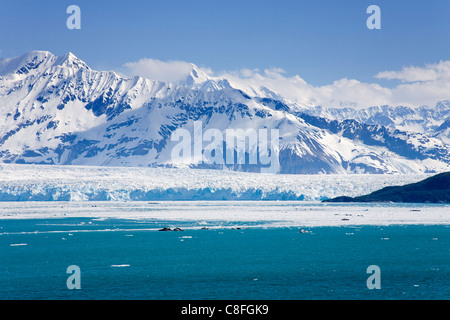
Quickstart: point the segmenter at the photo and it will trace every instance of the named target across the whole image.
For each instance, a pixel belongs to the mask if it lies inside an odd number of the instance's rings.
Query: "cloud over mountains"
[[[278,67],[267,68],[263,70],[243,68],[239,70],[227,71],[218,71],[207,68],[199,68],[212,78],[219,79],[227,79],[232,85],[249,93],[257,95],[265,91],[274,92],[294,103],[304,106],[316,106],[365,108],[378,105],[385,105],[418,107],[424,105],[434,105],[439,101],[450,98],[450,61],[442,61],[438,63],[421,66],[412,66],[404,67],[400,70],[389,70],[380,72],[374,76],[374,82],[368,83],[362,82],[356,79],[343,78],[322,86],[315,86],[306,82],[300,75],[288,76],[286,71]],[[126,74],[132,76],[137,75],[155,80],[171,82],[176,82],[186,77],[194,66],[191,62],[179,61],[164,61],[146,58],[135,62],[129,62],[123,65]],[[401,81],[392,87],[386,87],[379,84],[377,80],[384,80]]]

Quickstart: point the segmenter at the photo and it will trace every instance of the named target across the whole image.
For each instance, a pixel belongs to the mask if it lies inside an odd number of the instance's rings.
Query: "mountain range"
[[[343,173],[434,173],[448,171],[450,167],[450,101],[441,101],[435,106],[408,107],[404,106],[375,106],[367,109],[317,107],[304,107],[291,102],[269,88],[262,87],[251,91],[231,85],[228,80],[211,77],[195,65],[185,78],[175,83],[163,82],[136,76],[127,77],[111,71],[95,71],[71,52],[59,57],[47,51],[33,51],[16,58],[0,59],[0,149],[0,162],[7,163],[143,167],[181,167],[223,169],[259,172],[263,164],[232,164],[226,165],[208,164],[196,158],[181,162],[172,161],[171,152],[176,144],[170,137],[179,127],[193,132],[195,122],[201,121],[203,131],[214,129],[224,132],[228,129],[277,129],[279,133],[279,146],[276,151],[279,161],[279,173],[298,174]]]

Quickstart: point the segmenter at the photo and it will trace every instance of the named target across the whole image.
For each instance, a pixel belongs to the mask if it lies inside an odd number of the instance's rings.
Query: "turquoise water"
[[[195,222],[74,218],[0,221],[0,299],[235,299],[261,300],[340,299],[450,299],[450,228],[445,225],[436,225],[319,227],[307,228],[310,233],[300,233],[298,228],[253,228],[251,223],[234,223],[238,228],[229,223],[220,227],[201,230]],[[72,264],[80,267],[81,290],[69,290],[66,285],[67,269]],[[366,269],[370,265],[380,266],[381,289],[368,290]],[[157,232],[159,228],[175,225],[185,230],[178,232]]]

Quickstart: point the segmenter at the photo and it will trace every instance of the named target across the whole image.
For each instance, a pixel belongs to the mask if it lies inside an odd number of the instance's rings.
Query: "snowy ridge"
[[[322,117],[331,120],[343,121],[347,119],[352,119],[364,124],[373,125],[379,125],[404,131],[426,134],[430,137],[436,137],[441,139],[447,144],[450,142],[448,132],[445,132],[450,122],[450,100],[438,102],[435,106],[422,106],[415,108],[403,106],[379,106],[358,110],[350,108],[327,108],[319,106],[312,108],[298,108],[298,110],[309,115]]]
[[[0,201],[122,201],[187,200],[295,200],[316,201],[343,195],[354,196],[366,194],[386,186],[399,185],[420,181],[429,176],[424,174],[414,175],[285,175],[264,174],[217,170],[154,168],[122,168],[70,166],[24,165],[2,164],[0,168]]]

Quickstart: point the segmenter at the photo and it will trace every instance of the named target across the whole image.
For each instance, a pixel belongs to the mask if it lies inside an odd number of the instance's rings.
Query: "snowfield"
[[[143,201],[240,200],[251,200],[318,201],[343,195],[354,197],[372,192],[387,186],[402,185],[419,181],[431,176],[426,174],[397,175],[377,174],[339,174],[317,175],[268,174],[199,169],[150,168],[102,167],[7,164],[0,164],[0,201]]]

